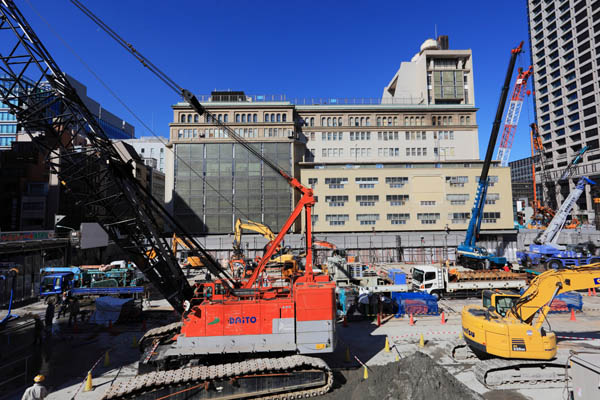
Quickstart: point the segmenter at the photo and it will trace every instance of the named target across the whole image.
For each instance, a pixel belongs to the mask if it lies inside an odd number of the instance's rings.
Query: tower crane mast
[[[513,142],[521,111],[524,97],[527,92],[527,82],[532,73],[532,65],[526,70],[519,68],[517,79],[514,86],[509,105],[504,124],[504,128],[498,150],[496,158],[501,161],[501,167],[507,167]]]

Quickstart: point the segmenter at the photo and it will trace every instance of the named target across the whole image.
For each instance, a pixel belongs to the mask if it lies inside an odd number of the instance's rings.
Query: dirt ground
[[[442,400],[452,400],[457,399],[470,400],[483,399],[480,395],[468,388],[434,361],[427,355],[421,352],[416,352],[398,361],[380,366],[370,366],[368,373],[368,379],[364,380],[364,369],[347,370],[337,374],[333,391],[321,397],[323,399],[339,400],[386,399],[425,400],[437,399]]]

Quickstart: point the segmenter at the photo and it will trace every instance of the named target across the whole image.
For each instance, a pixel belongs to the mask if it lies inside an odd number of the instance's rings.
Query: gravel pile
[[[398,361],[387,365],[370,367],[368,380],[363,380],[363,368],[341,372],[341,376],[337,374],[333,390],[320,398],[335,400],[357,400],[370,399],[385,400],[389,399],[418,400],[453,400],[457,399],[466,400],[481,400],[482,397],[461,383],[444,368],[436,363],[428,356],[419,351]]]

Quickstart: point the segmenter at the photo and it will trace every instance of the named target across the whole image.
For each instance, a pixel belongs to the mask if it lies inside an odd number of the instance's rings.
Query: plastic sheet
[[[411,293],[393,292],[392,295],[392,300],[397,304],[398,308],[395,317],[398,318],[405,314],[422,315],[439,315],[439,311],[437,301],[432,295],[420,292]]]

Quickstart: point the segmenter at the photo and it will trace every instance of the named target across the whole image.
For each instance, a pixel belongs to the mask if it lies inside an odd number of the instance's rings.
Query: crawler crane
[[[162,206],[133,175],[129,164],[123,161],[97,120],[88,109],[12,0],[0,0],[0,101],[8,106],[32,140],[45,154],[52,173],[56,174],[65,194],[73,197],[85,212],[84,219],[97,222],[105,229],[112,240],[128,253],[149,280],[182,316],[181,322],[148,331],[141,341],[143,352],[139,369],[144,374],[107,389],[104,399],[208,398],[217,399],[295,397],[314,396],[328,392],[334,377],[324,360],[308,355],[331,353],[335,346],[335,286],[327,276],[314,274],[312,270],[312,239],[310,222],[306,228],[307,261],[304,273],[291,278],[285,287],[264,287],[258,278],[289,228],[304,210],[309,222],[314,199],[312,192],[260,154],[228,127],[223,126],[234,140],[261,159],[267,167],[275,168],[303,196],[249,279],[243,282],[235,281]],[[164,221],[204,263],[215,280],[190,286],[171,250],[169,240],[161,235],[159,219]],[[167,80],[170,86],[183,96],[198,113],[213,117],[190,92]],[[73,1],[78,7],[89,12],[80,2]],[[144,65],[153,66],[147,59]]]

